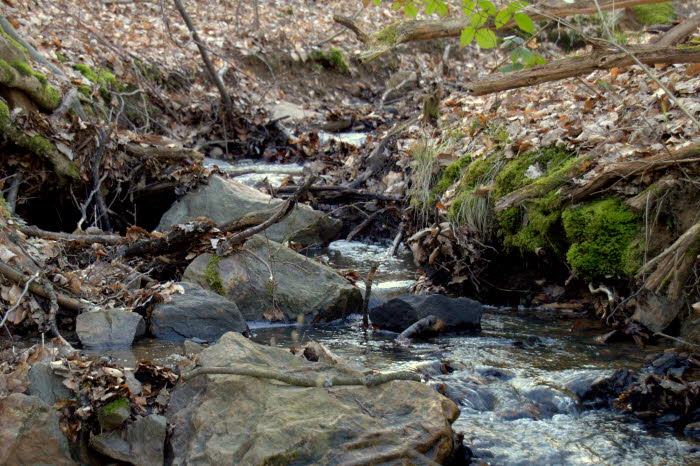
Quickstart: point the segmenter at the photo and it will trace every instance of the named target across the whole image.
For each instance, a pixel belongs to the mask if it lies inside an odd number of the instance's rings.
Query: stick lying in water
[[[222,367],[201,367],[182,375],[182,380],[186,381],[201,375],[238,375],[277,380],[290,385],[305,387],[324,387],[360,385],[370,387],[397,380],[403,380],[421,382],[421,376],[414,372],[404,371],[377,373],[362,376],[346,375],[322,375],[312,376],[295,373],[286,373],[263,367],[248,365],[236,368]]]

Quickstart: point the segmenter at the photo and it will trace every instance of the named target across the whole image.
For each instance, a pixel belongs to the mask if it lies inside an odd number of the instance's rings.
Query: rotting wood
[[[380,215],[390,210],[397,211],[396,207],[385,207],[371,214],[347,235],[346,241],[351,241],[366,228]]]
[[[216,225],[211,222],[191,222],[186,229],[179,228],[175,228],[164,237],[142,240],[131,244],[126,247],[121,254],[125,258],[136,256],[159,255],[185,250],[212,230]]]
[[[408,381],[421,382],[421,376],[415,372],[405,371],[389,372],[368,374],[363,376],[351,375],[328,375],[320,374],[316,376],[297,373],[287,373],[266,367],[250,365],[242,365],[235,368],[227,367],[200,367],[182,375],[182,380],[186,382],[197,376],[206,375],[237,375],[276,380],[290,385],[304,387],[323,387],[328,388],[336,386],[362,386],[371,387],[381,385],[393,381]]]

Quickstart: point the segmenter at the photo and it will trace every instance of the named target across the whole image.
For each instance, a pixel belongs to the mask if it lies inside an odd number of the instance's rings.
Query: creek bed
[[[317,327],[250,322],[252,339],[260,343],[290,348],[312,339],[325,345],[338,356],[376,370],[396,370],[410,368],[425,362],[452,361],[461,364],[453,373],[436,375],[433,380],[462,393],[461,414],[452,427],[465,435],[465,443],[481,458],[491,464],[523,465],[528,464],[700,464],[700,443],[667,431],[654,431],[624,415],[608,409],[581,410],[566,387],[571,378],[609,373],[613,369],[640,369],[646,356],[633,344],[596,345],[592,339],[606,331],[600,323],[580,315],[565,316],[558,312],[490,307],[483,315],[481,333],[440,337],[427,342],[404,346],[394,344],[396,334],[388,332],[362,332],[358,316]],[[415,279],[415,269],[409,252],[404,250],[396,258],[389,254],[389,244],[370,245],[357,242],[338,241],[325,248],[312,249],[306,254],[322,259],[337,270],[353,270],[365,278],[372,262],[380,263],[373,287],[373,296],[380,302],[407,291]],[[147,339],[136,342],[132,350],[102,354],[128,366],[143,358],[174,366],[183,356],[182,344]],[[301,174],[302,166],[278,166],[273,171],[268,164],[237,164],[221,167],[246,184],[252,184],[265,177],[274,184],[292,173]],[[653,347],[647,352],[664,351]]]

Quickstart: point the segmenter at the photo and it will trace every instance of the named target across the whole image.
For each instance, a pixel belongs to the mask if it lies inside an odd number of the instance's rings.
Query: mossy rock
[[[207,264],[205,271],[205,278],[212,291],[220,295],[225,295],[225,291],[222,280],[219,275],[218,264],[222,258],[222,257],[215,254],[212,254]]]
[[[666,24],[671,22],[677,17],[673,6],[671,2],[663,2],[654,4],[634,6],[630,8],[635,18],[643,25],[648,26],[658,24]]]
[[[117,398],[98,409],[97,414],[99,424],[102,430],[106,432],[114,430],[124,423],[131,416],[131,408],[129,400],[126,398]]]
[[[445,168],[441,176],[434,189],[434,194],[437,196],[444,194],[450,187],[460,179],[465,168],[471,164],[472,160],[469,155],[465,155]]]
[[[634,260],[633,241],[641,229],[640,220],[619,198],[608,198],[589,203],[583,206],[567,208],[562,215],[563,223],[567,238],[572,243],[566,255],[568,263],[585,279],[589,280],[614,275],[630,276],[633,268],[629,263]]]

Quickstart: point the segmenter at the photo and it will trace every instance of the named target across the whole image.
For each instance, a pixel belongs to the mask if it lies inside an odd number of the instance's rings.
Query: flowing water
[[[700,444],[667,431],[653,431],[621,414],[608,409],[586,410],[580,408],[571,392],[573,381],[605,375],[618,368],[639,369],[646,355],[633,345],[600,346],[593,343],[593,337],[605,332],[599,323],[580,316],[534,310],[487,308],[482,320],[482,332],[470,335],[443,336],[427,342],[404,346],[395,344],[396,335],[388,332],[365,333],[360,328],[357,315],[346,321],[315,327],[251,322],[252,338],[259,343],[290,347],[311,339],[324,344],[337,355],[375,370],[397,370],[449,360],[456,371],[446,374],[434,370],[431,384],[445,383],[449,395],[460,400],[461,415],[452,427],[465,434],[465,442],[478,457],[491,464],[570,464],[653,465],[700,464]],[[388,245],[370,245],[357,242],[337,241],[328,247],[309,251],[310,256],[319,256],[335,269],[355,270],[363,278],[373,261],[380,264],[373,286],[373,296],[380,302],[407,291],[415,278],[415,268],[407,250],[392,258]],[[108,355],[128,365],[143,357],[174,365],[182,356],[182,345],[155,340],[141,340],[132,350]],[[283,177],[291,170],[288,166],[275,171],[272,176]],[[266,168],[249,166],[258,177]],[[248,183],[256,182],[247,173],[242,180]]]

